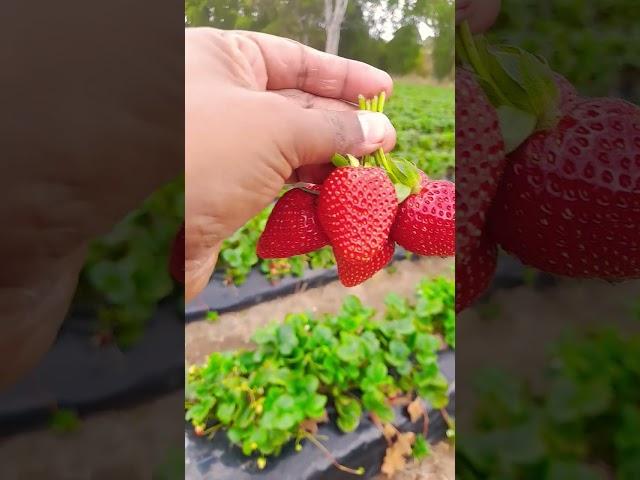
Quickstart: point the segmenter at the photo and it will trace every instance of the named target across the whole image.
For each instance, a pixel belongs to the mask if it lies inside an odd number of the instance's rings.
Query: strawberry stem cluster
[[[488,99],[496,109],[508,153],[514,150],[536,131],[552,128],[557,124],[559,117],[559,91],[554,80],[553,72],[545,60],[518,47],[507,45],[490,45],[482,34],[472,35],[468,24],[465,20],[456,30],[456,53],[459,63],[465,64],[473,70]]]
[[[376,318],[376,310],[364,306],[356,296],[346,297],[339,314],[316,317],[309,314],[289,314],[282,324],[273,324],[254,333],[255,349],[211,354],[204,365],[189,367],[186,381],[186,417],[193,425],[197,435],[211,437],[221,430],[225,430],[230,441],[241,448],[244,455],[256,457],[259,468],[265,468],[268,456],[277,456],[286,444],[293,441],[298,452],[307,440],[320,449],[340,470],[354,474],[364,474],[363,468],[353,469],[339,465],[316,436],[318,424],[328,421],[329,408],[336,413],[336,424],[342,432],[353,432],[360,423],[363,413],[367,413],[384,431],[395,430],[391,424],[395,418],[394,406],[412,404],[408,410],[412,418],[421,418],[422,401],[414,401],[418,397],[427,401],[432,408],[443,409],[448,405],[448,382],[438,368],[438,352],[455,338],[455,320],[453,315],[454,287],[452,280],[438,278],[421,281],[413,302],[391,293],[387,298],[385,312]],[[416,441],[416,456],[424,452],[425,444]]]
[[[383,169],[387,174],[395,186],[398,198],[398,202],[401,203],[411,194],[418,194],[421,190],[421,180],[419,170],[413,163],[403,159],[396,159],[385,153],[381,146],[377,151],[372,154],[368,154],[359,159],[350,154],[344,155],[336,153],[332,159],[333,164],[337,167],[349,166],[356,167],[362,166],[367,167],[378,167]],[[358,104],[360,110],[383,113],[386,100],[386,92],[383,91],[379,94],[370,99],[366,99],[363,95],[358,95]]]

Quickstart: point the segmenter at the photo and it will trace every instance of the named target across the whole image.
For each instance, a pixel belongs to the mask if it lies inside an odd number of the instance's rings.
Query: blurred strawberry
[[[458,254],[466,256],[475,248],[484,229],[487,213],[493,201],[506,163],[504,144],[497,114],[471,72],[462,68],[456,68],[456,203]]]
[[[554,128],[534,134],[512,154],[491,214],[491,235],[505,249],[526,264],[547,272],[574,277],[591,277],[615,280],[640,277],[640,125],[640,108],[618,99],[583,99],[577,101]]]

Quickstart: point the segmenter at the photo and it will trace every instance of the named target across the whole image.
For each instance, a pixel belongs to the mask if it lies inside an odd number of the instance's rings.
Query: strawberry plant
[[[268,456],[277,456],[286,444],[294,441],[297,451],[309,442],[330,456],[328,450],[315,435],[318,424],[333,419],[342,432],[351,432],[358,427],[363,414],[369,414],[389,440],[388,469],[412,453],[419,457],[428,453],[425,444],[413,436],[399,432],[393,426],[395,405],[408,405],[408,413],[414,421],[427,416],[421,398],[434,409],[443,409],[448,404],[448,384],[438,367],[437,354],[443,344],[439,335],[451,338],[453,316],[449,319],[444,311],[453,309],[453,283],[448,279],[421,282],[415,306],[393,295],[388,296],[386,312],[378,317],[374,309],[364,306],[356,296],[348,296],[336,315],[289,314],[281,324],[273,324],[256,332],[253,337],[255,349],[211,354],[205,364],[191,367],[187,371],[186,418],[193,424],[196,434],[210,436],[221,430],[225,431],[231,443],[238,446],[245,455],[255,457],[259,467],[264,468]],[[363,469],[346,467],[335,463],[337,468],[355,474],[362,473]]]
[[[123,347],[131,345],[139,338],[148,320],[153,314],[159,301],[174,292],[175,284],[172,280],[168,269],[170,248],[184,214],[183,179],[180,178],[159,190],[146,200],[140,209],[130,214],[108,234],[91,243],[86,262],[80,277],[79,286],[75,301],[79,305],[87,304],[98,305],[98,333],[106,337],[112,337]]]
[[[573,333],[554,345],[547,368],[543,391],[537,390],[523,381],[499,371],[486,371],[476,379],[475,388],[478,403],[474,413],[473,430],[463,434],[457,445],[457,474],[462,480],[480,478],[578,478],[583,479],[612,478],[630,480],[640,478],[640,444],[638,433],[640,426],[640,366],[638,360],[640,337],[624,335],[612,330],[600,330],[578,337]]]

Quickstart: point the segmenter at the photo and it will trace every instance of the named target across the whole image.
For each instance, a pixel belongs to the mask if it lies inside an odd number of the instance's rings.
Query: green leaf
[[[417,460],[421,460],[425,458],[430,455],[431,451],[429,445],[423,435],[417,435],[412,451],[413,457]]]
[[[332,162],[335,167],[342,167],[349,166],[350,164],[348,159],[341,154],[335,153],[332,158]]]
[[[286,356],[291,354],[295,348],[299,345],[299,341],[292,326],[288,324],[282,324],[277,330],[277,337],[278,347],[281,354]]]
[[[216,410],[216,415],[219,421],[224,424],[229,424],[232,419],[236,409],[236,405],[234,403],[226,402],[218,405],[217,412]]]
[[[537,120],[534,115],[507,105],[503,105],[497,108],[497,112],[501,130],[505,145],[505,152],[510,153],[517,149],[535,130]]]
[[[360,403],[355,399],[347,397],[337,397],[335,403],[338,414],[337,425],[343,432],[347,433],[353,431],[358,427],[362,413],[362,409]]]
[[[394,183],[394,185],[396,192],[398,203],[402,203],[403,202],[408,198],[411,193],[411,188],[408,186],[404,184],[400,183]]]

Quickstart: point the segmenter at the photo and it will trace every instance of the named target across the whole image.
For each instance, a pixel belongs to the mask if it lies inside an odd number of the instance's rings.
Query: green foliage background
[[[621,95],[636,103],[640,103],[640,13],[640,2],[632,0],[504,0],[501,14],[491,33],[492,38],[520,46],[530,51],[543,55],[554,69],[572,81],[583,95],[598,96]]]
[[[445,79],[452,74],[454,58],[453,40],[454,16],[454,0],[409,0],[402,2],[395,0],[350,0],[342,26],[339,54],[344,57],[360,60],[396,74],[405,74],[413,72]],[[323,0],[185,0],[185,25],[190,26],[211,26],[223,29],[237,29],[257,31],[288,37],[320,50],[324,50],[325,34],[322,24],[324,16]],[[380,22],[364,12],[372,12],[381,8],[386,11],[395,34],[394,39],[386,42],[380,38]],[[434,31],[435,37],[423,43],[416,27],[419,22],[427,23]],[[402,13],[396,18],[392,18],[391,11],[396,8]],[[426,66],[427,59],[434,65],[429,70]]]

